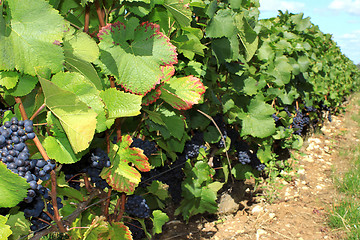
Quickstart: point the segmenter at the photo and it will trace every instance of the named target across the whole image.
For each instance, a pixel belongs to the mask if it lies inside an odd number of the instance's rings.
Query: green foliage
[[[20,177],[9,170],[4,163],[0,162],[0,188],[2,193],[0,197],[0,207],[13,207],[15,206],[26,197],[27,187],[28,189],[29,185],[24,178]]]
[[[259,20],[259,0],[202,1],[156,0],[141,0],[105,2],[89,0],[76,1],[70,0],[2,0],[0,4],[0,83],[2,102],[15,110],[4,113],[3,121],[15,116],[25,118],[19,109],[19,96],[29,118],[34,112],[35,131],[49,157],[57,162],[57,193],[61,198],[68,197],[59,213],[65,218],[78,208],[72,203],[81,204],[89,198],[94,197],[70,224],[73,228],[69,233],[73,239],[132,239],[126,218],[121,219],[122,194],[141,192],[149,203],[152,213],[152,230],[146,229],[148,220],[138,219],[149,238],[161,232],[163,226],[169,219],[160,209],[165,209],[169,199],[168,186],[160,181],[153,181],[147,186],[141,184],[142,177],[153,168],[167,167],[172,168],[179,159],[187,159],[184,169],[186,177],[182,184],[182,201],[175,212],[188,221],[191,216],[207,212],[214,213],[217,209],[217,193],[231,174],[239,180],[258,176],[259,172],[250,165],[238,163],[236,144],[243,141],[258,164],[266,164],[270,178],[274,180],[284,166],[279,163],[274,152],[284,148],[299,149],[303,142],[302,137],[296,134],[293,125],[294,117],[307,106],[329,109],[303,113],[311,120],[318,120],[323,112],[341,109],[341,103],[349,94],[359,89],[360,74],[358,69],[340,50],[329,34],[324,34],[302,14],[280,12],[277,17]],[[68,164],[82,164],[82,158],[88,158],[90,150],[97,147],[109,150],[111,166],[103,169],[100,175],[111,186],[95,196],[84,172],[76,180],[80,185],[80,191],[71,187],[62,170]],[[14,207],[25,197],[28,186],[24,180],[7,170],[4,164],[0,164],[1,175],[0,182],[4,198],[0,201],[2,207]],[[3,237],[13,232],[11,239],[25,234],[30,222],[13,209],[2,225]],[[204,142],[198,157],[184,156],[196,132],[204,132]],[[141,149],[131,146],[134,137],[154,142],[158,152],[147,157]],[[105,202],[104,197],[109,194],[109,207],[105,212],[106,204],[100,208],[96,201]],[[226,147],[221,145],[219,129],[225,135]],[[31,148],[32,157],[39,155],[35,148]],[[280,119],[275,123],[274,115]],[[215,167],[216,159],[220,164]]]
[[[26,74],[35,75],[37,68],[49,68],[53,72],[57,72],[61,70],[64,59],[64,55],[61,48],[60,43],[67,25],[62,17],[46,1],[40,0],[31,0],[23,1],[18,0],[12,1],[13,0],[4,2],[0,7],[0,12],[3,12],[3,4],[7,4],[8,8],[5,9],[6,15],[0,16],[0,49],[1,53],[0,62],[0,70],[14,70],[15,68],[19,71]],[[37,16],[34,12],[42,12],[41,17]]]
[[[11,229],[10,231],[10,226],[6,225],[7,219],[6,217],[0,215],[0,239],[3,240],[7,240],[8,238],[12,233]]]
[[[181,202],[179,208],[177,208],[175,214],[179,214],[182,213],[184,219],[188,221],[190,217],[200,213],[208,212],[211,213],[215,213],[217,209],[216,201],[217,197],[216,193],[219,191],[223,184],[216,182],[212,182],[211,175],[214,175],[214,171],[207,163],[202,161],[197,161],[193,167],[188,161],[184,170],[186,177],[182,184],[183,194],[184,199]]]

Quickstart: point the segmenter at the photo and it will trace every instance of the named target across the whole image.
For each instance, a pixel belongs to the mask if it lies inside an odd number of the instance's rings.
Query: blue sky
[[[356,64],[360,63],[360,0],[280,0],[260,0],[260,18],[268,18],[277,16],[278,12],[277,10],[287,11],[294,13],[304,12],[304,17],[310,17],[312,23],[319,26],[320,30],[325,33],[329,33],[333,35],[333,39],[341,49],[344,54],[348,57]]]

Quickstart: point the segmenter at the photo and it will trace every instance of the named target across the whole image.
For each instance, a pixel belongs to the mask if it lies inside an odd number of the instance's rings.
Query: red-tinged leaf
[[[201,81],[197,78],[191,75],[190,76],[179,78],[171,78],[169,82],[165,83],[161,88],[162,93],[161,98],[163,99],[173,107],[179,110],[185,110],[190,109],[193,105],[198,103],[201,98],[202,94],[206,91],[205,87]]]
[[[163,74],[163,77],[162,82],[166,82],[170,80],[170,78],[174,75],[175,71],[175,67],[172,65],[164,65],[166,66],[161,66],[161,70]]]
[[[142,105],[148,106],[149,105],[155,102],[160,98],[161,92],[160,87],[163,85],[159,85],[159,86],[145,95],[142,100]]]
[[[122,136],[121,141],[117,144],[112,144],[110,152],[109,157],[112,163],[111,167],[103,169],[100,175],[103,179],[106,179],[107,183],[115,190],[120,192],[124,192],[128,194],[133,193],[135,189],[141,180],[141,175],[139,171],[145,172],[150,170],[151,168],[147,157],[143,154],[143,150],[134,147],[130,147],[132,140],[131,135]]]
[[[117,84],[121,85],[126,91],[140,95],[144,95],[153,89],[164,78],[168,78],[171,73],[171,66],[177,63],[177,56],[176,47],[171,44],[169,38],[160,31],[159,25],[153,23],[145,22],[136,27],[135,31],[127,31],[125,25],[120,23],[108,24],[100,30],[98,36],[100,41],[99,45],[100,51],[100,55],[99,59],[96,63],[103,69],[104,73],[114,76]],[[165,77],[162,69],[168,69]]]
[[[113,222],[109,228],[107,234],[102,234],[106,236],[99,236],[100,238],[98,239],[103,240],[112,240],[116,239],[123,240],[133,240],[131,231],[129,229],[123,222]]]
[[[127,162],[122,162],[118,164],[117,163],[117,167],[114,166],[109,168],[104,168],[100,175],[103,179],[105,179],[110,186],[115,190],[119,192],[124,192],[129,194],[133,193],[133,192],[141,180],[141,174],[134,168],[130,166],[129,166]]]
[[[95,216],[90,225],[85,232],[82,237],[82,239],[87,240],[99,239],[100,236],[104,234],[107,234],[109,225],[104,216]]]

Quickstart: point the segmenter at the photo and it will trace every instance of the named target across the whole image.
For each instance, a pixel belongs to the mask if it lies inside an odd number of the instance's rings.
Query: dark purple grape
[[[6,128],[10,128],[12,124],[11,123],[10,121],[5,121],[7,122],[4,122],[3,126]]]
[[[36,188],[37,190],[38,185],[36,181],[32,180],[34,181],[31,181],[29,182],[30,186],[30,188],[35,190]]]
[[[36,167],[42,168],[48,163],[46,161],[42,159],[38,159],[37,164],[36,162]]]
[[[6,142],[6,138],[4,136],[0,135],[0,145],[4,144]]]
[[[13,132],[16,132],[18,130],[18,126],[16,125],[11,125],[10,128]]]
[[[13,125],[17,125],[18,123],[18,119],[15,117],[14,116],[11,120],[11,122]]]
[[[32,133],[33,131],[33,126],[31,125],[27,125],[27,127],[26,125],[24,129],[26,133]]]
[[[27,133],[26,137],[27,135],[27,139],[34,139],[35,137],[35,133],[33,132],[29,133]]]

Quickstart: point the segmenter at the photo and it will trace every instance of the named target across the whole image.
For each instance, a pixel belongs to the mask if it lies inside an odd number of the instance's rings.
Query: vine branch
[[[98,16],[99,22],[101,28],[105,26],[106,25],[104,21],[103,13],[102,8],[101,8],[98,0],[95,0],[94,3],[95,3],[96,11]]]

